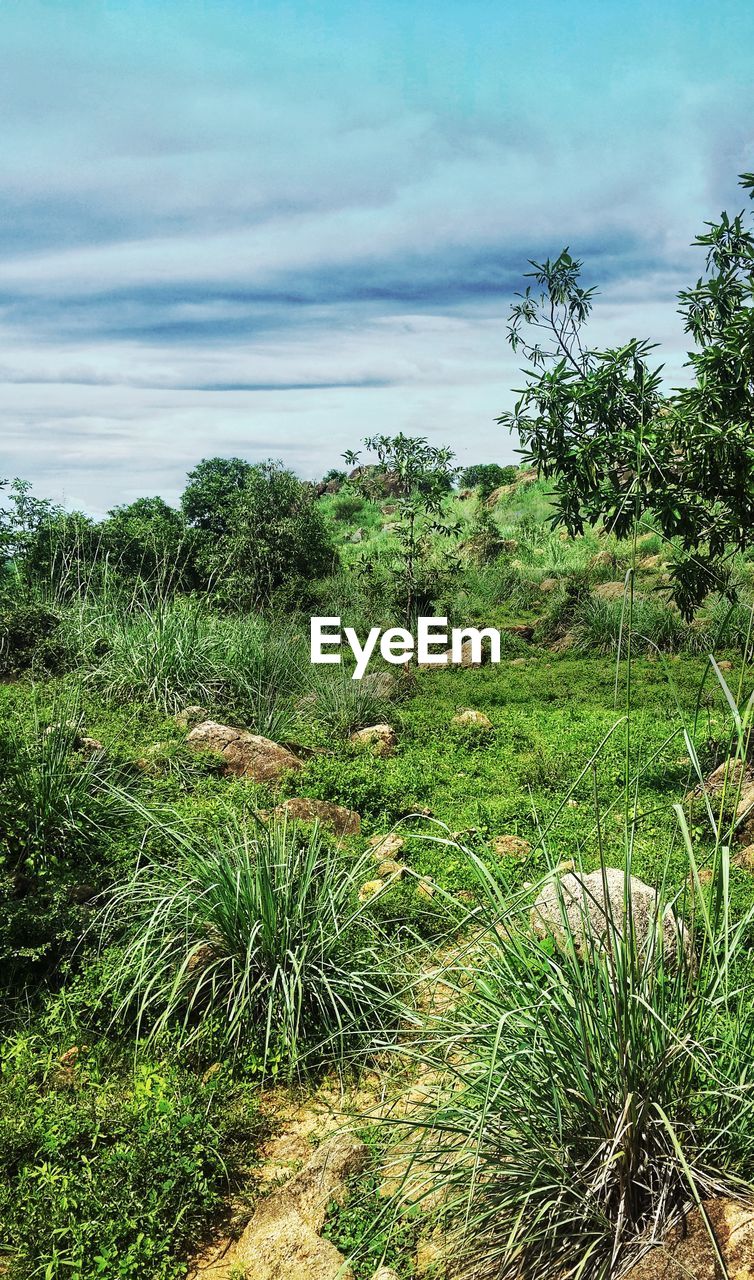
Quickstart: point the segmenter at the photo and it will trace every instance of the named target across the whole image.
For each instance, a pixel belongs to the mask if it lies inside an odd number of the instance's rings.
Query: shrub
[[[367,1045],[389,1011],[387,972],[379,931],[365,932],[356,887],[367,878],[367,857],[350,863],[326,845],[316,828],[305,837],[297,827],[275,822],[251,836],[248,825],[236,822],[217,829],[206,841],[178,829],[163,834],[173,842],[177,858],[171,863],[145,865],[114,890],[99,922],[104,937],[121,936],[122,950],[109,985],[121,1013],[133,1015],[139,1036],[157,1036],[172,1028],[182,1043],[196,1040],[235,1052],[253,1052],[261,1072],[289,1075],[304,1068],[319,1051],[329,1060],[343,1060],[349,1051]]]
[[[64,656],[64,649],[58,633],[60,614],[42,603],[9,600],[0,607],[0,677],[12,676],[37,664],[43,668],[54,669],[61,664]]]
[[[574,615],[574,628],[577,644],[581,649],[607,655],[617,653],[621,639],[624,653],[630,630],[631,648],[637,654],[653,652],[657,650],[674,652],[682,647],[688,631],[679,612],[658,598],[635,597],[630,614],[628,599],[605,599],[591,595]]]
[[[390,714],[390,699],[385,690],[391,678],[389,673],[385,673],[385,684],[381,683],[381,673],[371,673],[360,680],[353,679],[350,670],[342,664],[335,666],[312,666],[309,678],[310,689],[304,701],[307,709],[311,708],[312,717],[331,731],[344,736],[356,729],[384,721]]]
[[[248,1168],[250,1147],[259,1134],[258,1113],[247,1090],[231,1085],[224,1071],[205,1081],[171,1064],[140,1061],[130,1073],[101,1050],[63,1044],[66,1053],[44,1047],[36,1036],[16,1034],[0,1047],[0,1237],[12,1280],[112,1277],[121,1280],[175,1280],[187,1273],[184,1259],[222,1206],[222,1196],[238,1177],[240,1161]]]
[[[482,497],[487,497],[497,488],[514,482],[518,473],[518,467],[511,465],[503,467],[496,463],[477,464],[467,468],[461,472],[459,483],[462,488],[478,488]]]

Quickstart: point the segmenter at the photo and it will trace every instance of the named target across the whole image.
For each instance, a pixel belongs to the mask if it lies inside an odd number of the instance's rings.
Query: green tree
[[[243,484],[225,504],[223,512],[223,534],[204,528],[197,552],[199,563],[216,596],[226,603],[245,608],[266,607],[276,596],[281,603],[284,596],[292,604],[302,604],[308,596],[310,582],[332,571],[334,550],[329,530],[312,486],[303,483],[279,462],[271,460],[248,468]]]
[[[401,433],[393,438],[384,435],[369,437],[364,440],[365,446],[377,456],[377,463],[358,468],[360,473],[351,480],[366,496],[375,499],[384,495],[387,479],[396,505],[396,520],[399,549],[398,556],[390,565],[395,601],[401,609],[406,626],[410,628],[439,578],[437,567],[431,568],[431,535],[448,536],[455,528],[443,516],[445,501],[458,470],[452,465],[453,455],[451,449],[433,447],[425,438],[410,437]],[[343,456],[349,465],[358,465],[360,454],[350,451]]]
[[[188,483],[181,498],[181,508],[188,523],[199,529],[220,537],[229,533],[235,510],[238,496],[246,487],[254,468],[248,461],[235,457],[229,458],[216,457],[202,460],[188,475]]]
[[[182,512],[171,507],[160,497],[145,497],[126,505],[118,506],[111,510],[102,527],[103,546],[112,563],[120,572],[130,576],[137,576],[164,587],[189,588],[196,584],[194,561],[197,538],[196,532],[188,527]]]
[[[532,264],[535,288],[528,286],[511,309],[510,344],[526,356],[528,381],[513,410],[498,421],[519,431],[530,461],[555,483],[556,519],[574,533],[601,520],[622,537],[647,515],[678,550],[671,568],[673,597],[688,617],[711,589],[731,594],[729,562],[733,553],[750,545],[754,528],[754,233],[742,213],[731,219],[724,212],[694,243],[706,249],[706,269],[694,287],[679,294],[680,311],[695,345],[688,362],[695,379],[690,387],[667,394],[662,389],[661,367],[651,365],[653,343],[633,339],[621,347],[599,350],[587,345],[585,330],[596,290],[580,285],[582,264],[565,251],[555,260]],[[741,186],[754,196],[754,174],[742,175]]]
[[[486,498],[497,488],[513,482],[517,474],[517,466],[509,465],[504,467],[496,463],[476,464],[466,468],[460,473],[459,482],[461,487],[470,489],[477,488],[481,497]]]

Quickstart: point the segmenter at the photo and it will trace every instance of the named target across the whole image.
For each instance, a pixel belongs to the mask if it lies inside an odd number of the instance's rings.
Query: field
[[[316,503],[338,558],[335,567],[255,608],[115,566],[82,574],[82,530],[35,576],[24,573],[21,551],[7,569],[3,601],[0,772],[0,1272],[11,1280],[270,1276],[243,1246],[264,1194],[303,1165],[320,1140],[351,1126],[367,1145],[358,1173],[346,1174],[314,1236],[340,1251],[357,1280],[369,1280],[381,1264],[397,1274],[564,1277],[621,1275],[680,1208],[747,1191],[754,1172],[750,1087],[753,873],[746,822],[751,559],[736,558],[737,603],[711,596],[690,624],[667,600],[669,548],[650,526],[621,541],[599,528],[572,539],[551,528],[547,484],[523,469],[493,494],[449,492],[441,507],[449,532],[422,532],[424,611],[504,630],[501,664],[432,671],[373,662],[365,681],[308,662],[308,614],[333,612],[360,630],[395,621],[402,541],[395,501],[340,483]],[[655,927],[646,946],[633,947],[634,920],[608,919],[608,946],[584,956],[529,935],[529,909],[544,884],[613,867],[652,885],[687,923],[694,959],[665,956]],[[291,755],[267,780],[237,771],[190,731],[207,720],[263,736]],[[505,1127],[528,1080],[542,1114]],[[385,752],[351,735],[375,724],[391,728]],[[499,1221],[526,1223],[509,1254],[494,1234]],[[342,807],[357,819],[331,809],[282,811],[296,797]],[[227,1260],[194,1272],[221,1239]],[[385,1171],[397,1142],[399,1177]],[[471,1255],[461,1225],[474,1221]]]

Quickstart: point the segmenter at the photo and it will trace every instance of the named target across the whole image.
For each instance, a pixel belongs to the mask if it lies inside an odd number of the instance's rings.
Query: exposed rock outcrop
[[[222,756],[226,773],[239,777],[247,777],[258,783],[275,783],[286,773],[302,767],[301,761],[287,749],[262,736],[209,720],[199,724],[188,733],[187,744],[194,750],[212,751]]]

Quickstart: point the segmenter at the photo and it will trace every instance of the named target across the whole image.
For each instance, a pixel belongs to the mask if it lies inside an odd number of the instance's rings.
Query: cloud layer
[[[672,377],[680,376],[684,343],[673,305],[674,292],[702,267],[687,246],[705,218],[741,203],[735,174],[754,165],[750,49],[754,44],[754,14],[745,0],[658,5],[481,2],[367,6],[238,4],[28,3],[0,9],[2,144],[0,250],[0,375],[4,424],[0,473],[30,477],[39,491],[97,512],[148,491],[176,498],[188,467],[213,452],[282,457],[304,475],[317,476],[369,431],[405,429],[453,444],[462,459],[511,458],[514,446],[493,423],[519,380],[505,341],[505,314],[528,260],[570,244],[604,292],[594,323],[599,338],[647,335],[659,340]]]

